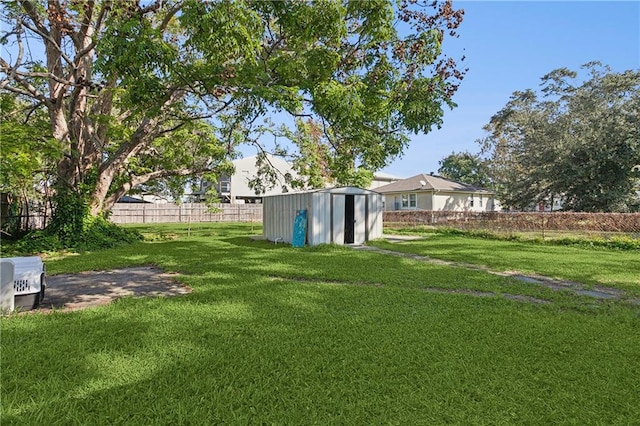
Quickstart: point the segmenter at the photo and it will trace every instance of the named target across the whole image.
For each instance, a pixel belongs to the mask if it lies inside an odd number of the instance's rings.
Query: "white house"
[[[232,176],[221,176],[215,186],[217,192],[222,202],[227,203],[260,203],[263,197],[268,196],[276,195],[284,193],[283,188],[288,187],[287,178],[295,179],[299,176],[290,163],[279,157],[267,155],[267,159],[275,171],[276,179],[276,184],[271,187],[268,185],[264,188],[264,192],[256,193],[249,183],[258,176],[258,168],[256,165],[257,156],[253,156],[247,157],[233,161],[235,172]],[[380,172],[376,172],[368,189],[372,190],[378,187],[400,180],[401,178]],[[199,192],[203,193],[206,187]]]
[[[339,244],[361,244],[371,239],[381,238],[383,229],[382,200],[382,195],[374,191],[353,187],[338,187],[299,192],[263,197],[263,235],[271,241],[291,243],[293,239],[295,218],[298,210],[307,210],[307,223],[306,240],[309,245],[326,244],[330,243]]]
[[[381,172],[375,172],[371,183],[367,189],[374,190],[380,187],[404,179],[399,177],[389,174]]]
[[[448,180],[438,176],[424,174],[420,174],[409,178],[401,180],[376,188],[376,191],[384,195],[385,211],[404,210],[460,211],[494,211],[499,210],[499,206],[495,199],[495,195],[492,191],[466,184]]]
[[[276,183],[272,186],[267,184],[263,191],[257,191],[250,187],[250,182],[258,177],[258,166],[256,166],[257,156],[253,156],[247,157],[233,161],[235,172],[232,176],[221,176],[215,186],[221,201],[227,203],[260,203],[263,196],[275,195],[283,193],[283,187],[287,185],[287,177],[295,178],[297,174],[288,162],[279,157],[267,155],[267,160],[274,170]]]

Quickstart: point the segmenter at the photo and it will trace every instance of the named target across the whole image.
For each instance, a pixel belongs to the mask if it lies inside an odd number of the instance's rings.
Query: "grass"
[[[574,281],[592,286],[601,285],[622,289],[635,297],[640,297],[640,250],[622,250],[551,245],[529,242],[488,239],[479,237],[450,235],[430,232],[416,234],[424,239],[396,243],[390,243],[384,240],[374,241],[370,245],[399,252],[412,253],[445,260],[481,265],[497,271],[518,271],[524,273],[534,273],[559,279]]]
[[[150,264],[180,273],[180,280],[195,290],[187,296],[153,299],[124,298],[108,306],[81,311],[12,316],[1,319],[1,366],[2,424],[350,424],[633,424],[640,416],[640,308],[615,301],[599,301],[526,285],[509,278],[335,246],[298,249],[248,239],[249,225],[204,225],[190,227],[166,226],[136,227],[150,240],[130,246],[46,260],[49,274]],[[456,291],[463,289],[495,293],[496,298],[426,292],[431,287]],[[497,297],[504,293],[516,293],[553,302],[548,304],[524,303]],[[603,252],[593,251],[592,257],[599,258]]]

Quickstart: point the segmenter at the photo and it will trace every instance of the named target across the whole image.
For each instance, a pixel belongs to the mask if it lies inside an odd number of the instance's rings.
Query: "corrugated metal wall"
[[[320,190],[311,192],[292,193],[263,197],[263,234],[268,240],[288,243],[292,242],[294,218],[297,210],[306,209],[308,217],[307,230],[307,240],[309,245],[315,245],[327,243],[343,244],[345,228],[345,195],[354,195],[355,207],[357,244],[370,239],[380,238],[382,234],[383,217],[382,210],[382,195],[372,191],[351,187]]]
[[[312,194],[313,208],[313,213],[309,218],[308,241],[310,245],[316,245],[331,242],[331,194],[323,192],[316,192]]]
[[[293,234],[293,224],[295,217],[296,211],[302,209],[307,209],[308,218],[312,216],[311,201],[312,193],[292,193],[274,196],[268,196],[263,198],[263,234],[267,240],[291,243]]]

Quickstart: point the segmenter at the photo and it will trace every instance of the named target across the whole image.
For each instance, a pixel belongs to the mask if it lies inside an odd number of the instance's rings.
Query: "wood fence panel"
[[[140,204],[124,204],[114,206],[111,211],[110,220],[116,224],[145,223],[183,223],[206,222],[262,222],[262,204],[215,204],[213,211],[208,205],[198,203],[172,204]]]

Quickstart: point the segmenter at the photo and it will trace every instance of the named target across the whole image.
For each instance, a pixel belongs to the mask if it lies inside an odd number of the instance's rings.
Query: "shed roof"
[[[379,194],[378,190],[373,190],[365,189],[357,187],[349,186],[342,187],[335,187],[314,189],[308,190],[298,191],[294,191],[280,194],[264,196],[267,197],[272,197],[292,195],[298,194],[319,193],[329,193],[327,192],[338,194],[362,194],[364,193]]]
[[[375,188],[377,192],[384,193],[415,191],[445,191],[468,192],[474,192],[491,193],[491,191],[482,188],[467,184],[453,181],[434,175],[420,174],[415,176]]]

